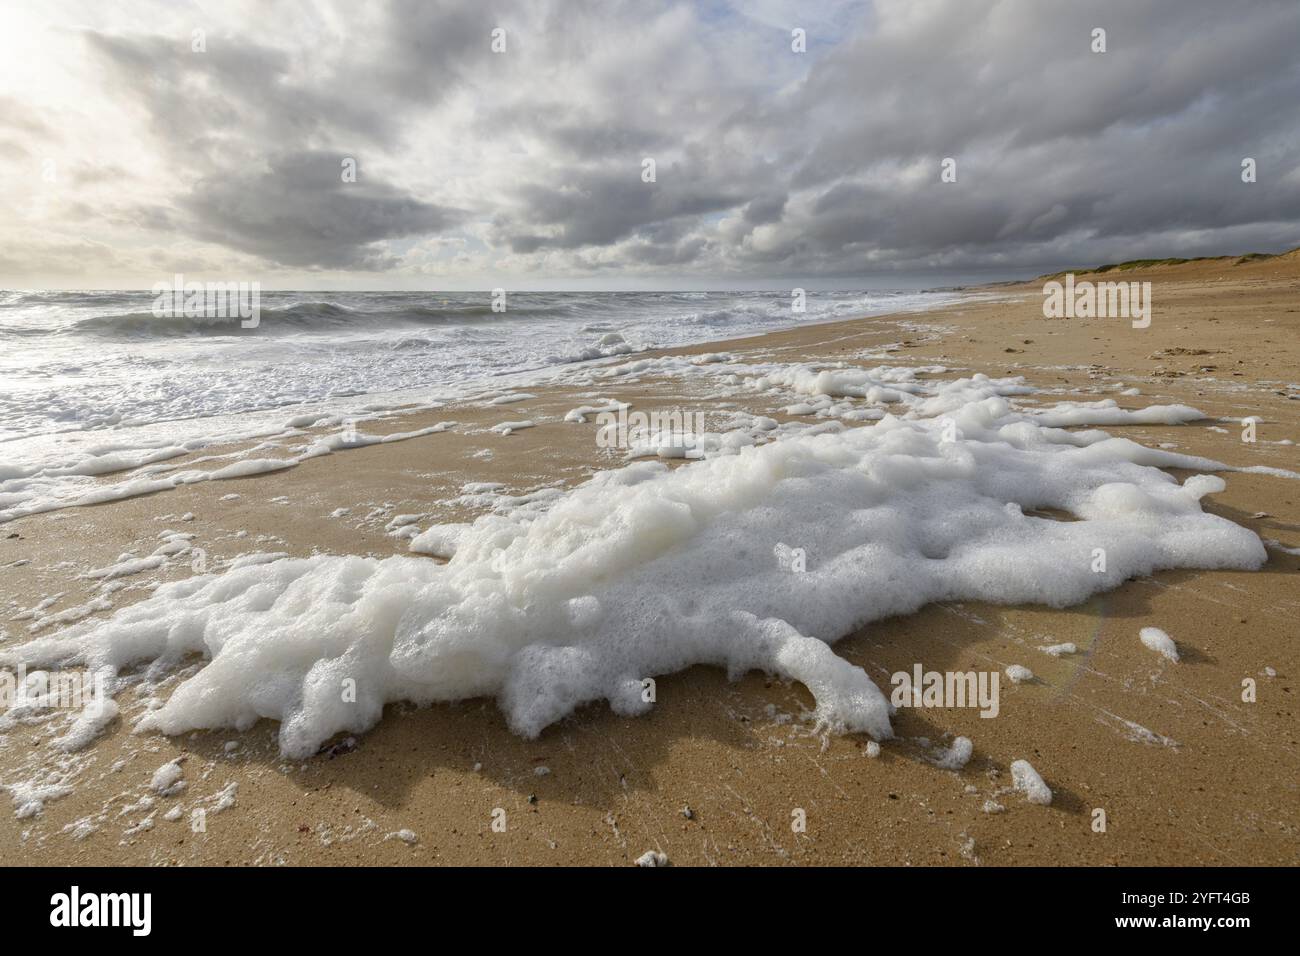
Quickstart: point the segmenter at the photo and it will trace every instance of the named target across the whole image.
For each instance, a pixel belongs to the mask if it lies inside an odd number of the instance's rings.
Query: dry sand
[[[285,763],[273,743],[277,725],[179,736],[133,735],[121,719],[79,761],[75,791],[23,820],[0,806],[0,862],[7,864],[625,864],[653,848],[676,864],[1295,864],[1300,858],[1300,782],[1295,695],[1300,557],[1272,548],[1260,572],[1169,572],[1134,581],[1074,609],[946,603],[872,625],[835,646],[885,687],[897,670],[990,670],[1023,663],[1037,675],[1033,683],[1003,684],[1000,716],[982,721],[970,710],[903,710],[877,758],[866,756],[866,738],[818,736],[798,715],[812,700],[802,687],[753,674],[736,683],[706,666],[661,679],[652,715],[626,719],[593,705],[529,741],[512,735],[489,699],[429,708],[391,707],[374,731],[304,762]],[[1120,319],[1045,320],[1040,283],[997,288],[1000,298],[904,317],[922,327],[903,330],[889,317],[813,326],[726,344],[729,352],[788,361],[837,360],[893,342],[901,346],[890,361],[1024,375],[1030,383],[1063,389],[1060,401],[1115,397],[1125,407],[1184,401],[1218,418],[1261,417],[1256,444],[1243,443],[1240,425],[1218,422],[1109,429],[1114,433],[1239,465],[1300,466],[1296,446],[1269,443],[1300,436],[1300,261],[1295,254],[1256,263],[1226,259],[1105,276],[1153,282],[1154,321],[1143,331]],[[477,513],[440,506],[468,481],[501,481],[515,494],[553,482],[573,484],[619,460],[594,445],[594,427],[559,420],[580,401],[558,389],[533,389],[538,398],[502,407],[450,407],[390,421],[374,431],[404,431],[449,418],[461,423],[453,432],[321,457],[281,474],[197,485],[116,503],[31,517],[0,527],[0,626],[15,643],[28,633],[12,616],[54,593],[66,592],[50,612],[84,603],[93,590],[77,573],[155,543],[164,527],[193,532],[211,560],[250,552],[404,554],[406,542],[384,535],[385,518],[403,511],[462,521]],[[1226,473],[1228,488],[1206,507],[1292,549],[1300,548],[1300,482],[1262,475]],[[641,409],[699,402],[680,380],[649,380],[615,393]],[[1029,759],[1055,792],[1049,808],[1006,793],[1012,760]],[[40,728],[20,728],[0,738],[0,784],[22,776]],[[973,738],[975,757],[959,773],[936,768],[921,737],[938,744],[954,733]],[[209,804],[230,782],[238,785],[233,807],[206,815],[206,833],[162,818],[166,809]],[[184,755],[185,793],[140,807],[154,769]],[[1139,643],[1138,630],[1151,624],[1170,632],[1184,657],[1170,665]],[[113,598],[117,608],[148,595],[152,582],[191,573],[179,562],[164,574],[141,574]],[[540,426],[503,437],[482,428],[527,417]],[[1069,641],[1079,653],[1055,658],[1037,648]],[[1244,678],[1258,681],[1258,701],[1242,702]],[[757,395],[749,408],[784,420]],[[1096,807],[1107,814],[1104,834],[1092,828]],[[807,816],[804,833],[791,828],[798,809]],[[152,814],[153,828],[127,832]],[[95,829],[78,840],[77,821]]]

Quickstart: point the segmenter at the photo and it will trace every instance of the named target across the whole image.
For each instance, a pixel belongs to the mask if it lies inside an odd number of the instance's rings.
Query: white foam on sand
[[[1255,533],[1201,509],[1200,499],[1225,487],[1221,478],[1197,474],[1181,484],[1155,466],[1215,467],[1217,463],[1154,450],[1097,431],[1069,432],[1042,424],[991,392],[1012,386],[982,376],[917,388],[906,376],[895,376],[908,417],[887,416],[870,428],[817,427],[757,446],[740,443],[676,471],[658,461],[636,462],[555,495],[548,508],[487,515],[430,545],[451,558],[445,566],[419,557],[313,556],[163,584],[153,596],[102,621],[85,622],[3,653],[31,667],[76,662],[119,675],[152,664],[132,679],[160,682],[196,652],[209,659],[138,726],[173,734],[199,728],[249,728],[262,716],[279,720],[282,752],[304,757],[338,732],[361,732],[378,722],[385,704],[495,696],[515,732],[532,737],[585,702],[605,699],[620,715],[646,712],[641,680],[702,663],[723,667],[734,677],[758,669],[804,683],[816,700],[815,719],[826,729],[890,737],[891,704],[862,669],[834,655],[830,643],[874,620],[915,611],[929,602],[971,600],[1068,606],[1135,576],[1166,568],[1259,568],[1267,554]],[[806,570],[796,573],[773,557],[777,542],[806,550]],[[814,386],[868,394],[881,383],[837,381]],[[1114,416],[1113,408],[1088,406],[1071,421]],[[1028,513],[1042,509],[1065,511],[1078,520],[1058,521]],[[1107,552],[1106,571],[1092,570],[1096,547]],[[943,419],[918,418],[922,406]]]
[[[503,422],[493,426],[490,430],[504,436],[508,436],[514,432],[530,428],[535,427],[535,422],[528,420],[515,421]]]
[[[950,770],[960,770],[968,763],[973,753],[973,743],[969,738],[962,736],[957,736],[949,747],[937,749],[931,757],[938,767]]]
[[[1158,653],[1172,662],[1179,662],[1179,656],[1175,642],[1167,633],[1157,627],[1143,627],[1138,634],[1142,644],[1149,649]]]
[[[57,750],[67,753],[73,753],[90,745],[119,714],[119,706],[111,699],[94,699],[81,711],[64,734],[51,741],[52,746]]]
[[[449,559],[454,556],[459,540],[472,525],[463,523],[433,525],[412,539],[409,547],[412,552],[426,554],[440,558]]]
[[[1069,642],[1052,645],[1040,646],[1038,649],[1049,656],[1058,657],[1077,653],[1078,649],[1074,643]]]
[[[124,454],[93,449],[71,465],[54,467],[50,464],[0,468],[0,525],[20,517],[68,508],[118,501],[207,481],[229,480],[258,476],[292,468],[306,461],[341,451],[417,438],[449,430],[456,422],[441,422],[423,429],[384,435],[370,435],[352,431],[312,438],[299,449],[301,453],[287,458],[238,457],[243,453],[207,456],[196,460],[193,464],[224,458],[236,458],[230,464],[207,470],[192,467],[173,471],[170,466],[151,463],[179,456],[219,439],[195,439],[189,445],[144,453]],[[102,484],[93,481],[94,476],[134,469],[120,481]],[[303,422],[319,416],[304,416]]]
[[[1022,665],[1015,664],[1008,666],[1005,670],[1006,677],[1016,684],[1033,680],[1034,676],[1032,670]]]
[[[1014,761],[1011,765],[1011,770],[1014,788],[1024,793],[1028,802],[1039,805],[1050,805],[1053,797],[1052,791],[1040,775],[1028,761],[1022,759]]]
[[[165,796],[174,795],[184,788],[183,773],[181,766],[182,759],[178,758],[161,765],[153,774],[150,781],[150,788],[154,791]]]

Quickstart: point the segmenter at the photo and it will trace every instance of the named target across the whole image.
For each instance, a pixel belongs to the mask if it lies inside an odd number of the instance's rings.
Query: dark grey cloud
[[[746,222],[754,226],[779,221],[784,211],[788,198],[788,194],[782,193],[778,195],[767,195],[755,197],[745,206],[743,214]]]
[[[351,84],[354,78],[328,69],[309,83],[295,67],[292,53],[250,41],[206,36],[203,52],[193,50],[190,38],[124,37],[87,33],[87,41],[128,91],[147,107],[159,146],[187,171],[192,187],[180,192],[170,213],[144,207],[136,215],[159,224],[165,219],[199,237],[283,266],[371,270],[391,268],[397,261],[373,246],[383,240],[439,232],[461,218],[456,210],[422,200],[364,173],[366,146],[389,146],[401,122],[393,112],[374,108],[375,100]],[[356,182],[343,182],[341,160],[350,155],[363,169]],[[330,151],[329,145],[344,142],[363,148],[351,151]],[[297,150],[285,149],[283,144],[300,144]]]
[[[268,45],[259,36],[205,36],[201,53],[192,48],[192,36],[110,35],[87,30],[84,35],[92,56],[102,62],[113,84],[105,94],[132,98],[146,109],[160,145],[176,154],[215,160],[222,150],[245,153],[250,145],[283,142],[315,145],[341,135],[385,141],[395,130],[394,116],[363,101],[348,72],[315,65],[309,73],[301,60],[311,58],[312,51]]]
[[[841,38],[792,88],[751,91],[746,108],[640,126],[629,136],[625,117],[610,117],[606,136],[588,115],[580,127],[561,123],[542,136],[552,147],[544,174],[510,194],[516,206],[495,236],[514,252],[615,247],[630,267],[686,264],[693,253],[701,269],[725,273],[859,275],[884,269],[975,268],[1012,262],[1052,264],[1125,255],[1205,253],[1300,243],[1300,63],[1293,51],[1300,29],[1300,4],[1283,0],[1237,5],[1201,0],[1079,4],[1065,0],[1016,0],[994,4],[951,0],[932,4],[879,3],[859,35]],[[636,157],[674,143],[686,149],[687,160],[660,170],[655,188],[642,188],[632,175]],[[1260,165],[1257,183],[1242,183],[1240,164],[1249,155]],[[957,160],[958,182],[940,182],[940,161]],[[1096,26],[1106,30],[1106,53],[1090,49]],[[713,228],[720,213],[738,218],[725,235]],[[656,238],[656,227],[670,221],[679,226],[670,237]],[[694,224],[697,243],[684,242],[682,223]]]
[[[489,44],[492,30],[500,28],[506,31],[506,50],[527,41],[514,27],[520,4],[485,1],[469,3],[452,0],[395,0],[384,7],[383,25],[377,45],[371,50],[376,59],[355,73],[363,88],[384,96],[383,108],[403,103],[427,108],[470,80],[473,73],[476,81],[491,83],[493,67],[505,67],[510,61],[493,58]]]
[[[639,233],[650,235],[657,229],[683,219],[726,210],[746,200],[743,192],[691,175],[690,171],[670,166],[652,183],[643,182],[641,163],[630,156],[622,168],[593,172],[575,170],[555,185],[529,184],[515,193],[526,211],[529,228],[545,228],[548,233],[508,237],[512,247],[521,252],[525,247],[572,249],[592,245],[608,245]]]
[[[368,182],[363,168],[356,183],[342,180],[343,156],[331,152],[300,152],[275,156],[266,167],[238,177],[227,173],[200,181],[183,204],[203,237],[252,252],[279,263],[307,267],[374,270],[393,266],[395,260],[372,247],[379,240],[440,232],[461,219],[460,211],[417,200],[389,185]]]
[[[394,240],[454,239],[479,257],[480,266],[720,277],[861,276],[878,272],[1065,265],[1137,256],[1264,250],[1300,244],[1300,4],[1293,0],[1097,0],[944,0],[762,4],[762,16],[738,3],[399,0],[376,7],[327,6],[308,11],[311,41],[280,30],[210,31],[205,54],[192,53],[189,37],[85,31],[107,95],[145,114],[154,142],[176,171],[170,196],[115,206],[108,215],[158,239],[180,232],[280,266],[318,270],[401,269]],[[31,111],[0,109],[0,148],[16,154],[52,131]],[[816,40],[805,55],[791,53],[788,30],[798,25]],[[340,182],[339,158],[355,156],[363,170],[358,184]],[[1241,158],[1258,160],[1258,183],[1241,183]],[[957,160],[957,183],[940,183],[940,161]],[[506,29],[508,53],[490,52],[490,33]],[[644,157],[656,159],[656,183],[640,179]],[[1096,27],[1107,32],[1104,55],[1089,49]]]

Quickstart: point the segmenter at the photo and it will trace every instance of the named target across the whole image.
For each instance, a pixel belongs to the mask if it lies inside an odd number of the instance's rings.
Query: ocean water
[[[154,316],[152,292],[0,292],[0,460],[7,443],[44,436],[97,433],[117,443],[129,429],[188,421],[199,434],[202,420],[221,418],[228,433],[232,416],[359,396],[430,390],[450,396],[507,375],[516,383],[528,373],[578,361],[758,333],[805,323],[932,307],[956,298],[951,292],[811,293],[805,314],[792,313],[789,293],[614,292],[610,293],[510,293],[505,313],[492,312],[490,293],[369,292],[335,293],[262,292],[258,327],[243,329],[239,320]]]

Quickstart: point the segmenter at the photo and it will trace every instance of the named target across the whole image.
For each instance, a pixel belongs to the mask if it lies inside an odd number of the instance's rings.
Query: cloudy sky
[[[192,279],[252,279],[280,288],[646,288],[836,287],[1016,275],[1135,257],[1276,251],[1300,245],[1300,4],[1297,0],[863,0],[859,2],[592,0],[343,2],[4,0],[0,27],[0,287],[147,287],[177,271]],[[1242,183],[1242,158],[1257,161],[1257,183]],[[940,182],[941,162],[955,159],[957,182]],[[1091,51],[1096,27],[1106,29],[1106,53]],[[806,31],[806,53],[791,50],[794,29]],[[655,182],[643,182],[644,159],[654,159]],[[505,51],[492,51],[494,29],[504,30]],[[345,160],[356,161],[356,182],[344,182]]]

